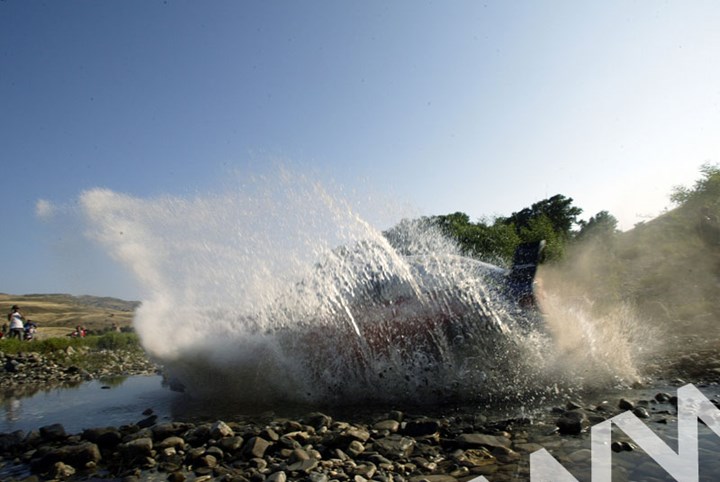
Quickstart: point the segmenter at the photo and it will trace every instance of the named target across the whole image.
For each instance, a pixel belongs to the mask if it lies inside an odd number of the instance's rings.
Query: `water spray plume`
[[[221,393],[239,400],[268,403],[289,401],[355,403],[363,400],[433,402],[441,400],[473,400],[506,392],[523,393],[553,384],[554,342],[544,329],[530,328],[514,306],[505,302],[498,281],[501,269],[460,256],[457,246],[428,224],[404,220],[387,236],[364,220],[349,202],[310,179],[285,171],[275,176],[254,179],[235,190],[188,199],[172,197],[141,199],[100,189],[86,191],[80,198],[91,236],[137,276],[146,294],[133,322],[147,352],[192,393],[206,395]],[[598,359],[615,356],[598,348]]]

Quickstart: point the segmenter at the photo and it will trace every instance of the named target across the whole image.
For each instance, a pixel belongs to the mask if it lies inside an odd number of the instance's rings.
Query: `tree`
[[[696,182],[693,188],[681,186],[675,186],[670,196],[670,201],[677,205],[696,204],[704,204],[710,206],[717,207],[720,202],[720,165],[711,163],[704,163],[700,169],[703,177]]]
[[[544,216],[549,222],[555,234],[565,240],[570,239],[572,227],[577,223],[577,217],[582,213],[582,209],[571,205],[574,199],[558,194],[550,198],[534,203],[530,208],[526,208],[518,212],[514,213],[509,217],[504,219],[505,224],[514,224],[519,232],[525,229],[529,229],[533,221]]]
[[[618,220],[611,214],[607,211],[603,210],[590,218],[587,222],[583,221],[579,222],[580,230],[576,236],[576,240],[582,240],[597,237],[608,238],[617,233]]]

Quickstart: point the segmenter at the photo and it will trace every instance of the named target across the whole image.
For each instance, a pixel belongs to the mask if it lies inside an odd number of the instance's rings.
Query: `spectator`
[[[16,337],[20,340],[23,340],[25,332],[24,327],[24,318],[19,309],[18,305],[13,305],[11,311],[8,315],[8,319],[10,322],[10,339]]]

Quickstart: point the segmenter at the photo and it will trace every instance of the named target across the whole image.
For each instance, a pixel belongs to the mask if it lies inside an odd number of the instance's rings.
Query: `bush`
[[[83,338],[63,337],[46,338],[41,340],[23,341],[5,338],[0,341],[0,351],[7,353],[14,354],[21,352],[37,352],[42,354],[46,354],[58,351],[65,350],[69,347],[76,349],[84,346],[94,350],[100,350],[104,349],[111,350],[119,349],[130,350],[140,350],[139,337],[134,333],[124,333],[110,332],[99,336],[91,335]]]
[[[140,345],[138,336],[134,333],[126,333],[110,332],[103,335],[95,337],[88,337],[84,339],[88,341],[94,340],[96,349],[107,349],[111,350],[116,349],[132,349],[139,348]]]

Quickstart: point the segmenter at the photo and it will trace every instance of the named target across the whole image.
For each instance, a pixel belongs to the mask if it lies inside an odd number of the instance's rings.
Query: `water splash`
[[[285,401],[326,401],[349,404],[367,400],[433,402],[446,399],[469,400],[505,393],[521,394],[554,384],[548,368],[555,358],[550,337],[543,330],[529,330],[514,306],[506,302],[499,288],[500,269],[460,256],[456,246],[436,230],[420,222],[402,222],[387,236],[364,220],[345,199],[304,176],[285,172],[269,178],[259,178],[224,193],[187,199],[168,197],[146,200],[99,189],[83,192],[80,204],[90,224],[90,234],[133,271],[148,293],[133,322],[147,352],[193,393],[212,395],[219,393],[242,400],[266,403]]]

